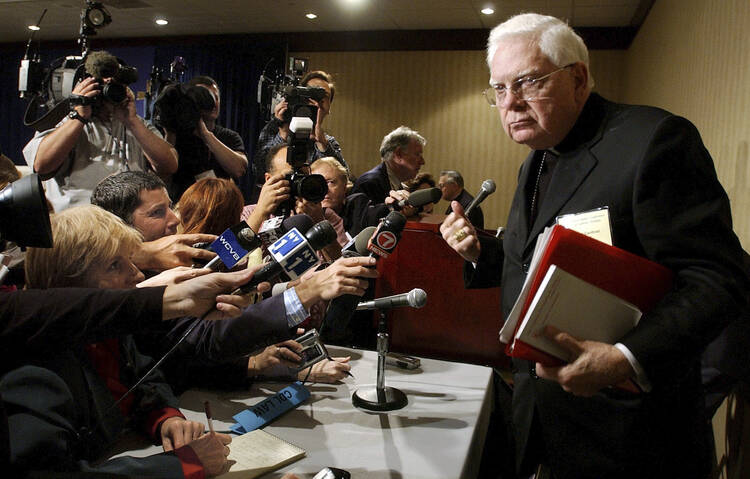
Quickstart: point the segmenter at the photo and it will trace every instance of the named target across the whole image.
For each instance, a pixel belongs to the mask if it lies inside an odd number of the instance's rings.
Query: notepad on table
[[[299,459],[306,455],[306,451],[278,437],[261,429],[257,429],[232,439],[234,440],[229,444],[230,452],[228,459],[231,465],[229,471],[217,477],[221,479],[241,478],[250,479],[258,477],[268,472],[278,469]]]

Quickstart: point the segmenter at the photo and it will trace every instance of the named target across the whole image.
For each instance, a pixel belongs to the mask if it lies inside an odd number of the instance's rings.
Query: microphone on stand
[[[495,182],[491,179],[486,179],[482,184],[479,192],[477,195],[467,207],[464,212],[464,216],[468,217],[469,213],[485,199],[486,197],[495,192],[496,188]]]
[[[380,310],[389,309],[400,307],[405,307],[420,308],[426,305],[427,295],[425,291],[419,288],[414,288],[409,292],[376,299],[371,301],[360,302],[357,306],[356,310],[372,310],[376,309]]]

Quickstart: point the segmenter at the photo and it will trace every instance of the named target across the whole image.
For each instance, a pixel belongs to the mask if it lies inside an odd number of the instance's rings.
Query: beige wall
[[[497,113],[486,102],[480,93],[488,84],[488,72],[482,51],[418,51],[414,52],[298,52],[291,55],[309,58],[312,68],[325,70],[335,76],[336,94],[327,128],[341,142],[344,156],[357,176],[380,162],[378,150],[384,135],[403,123],[419,131],[429,141],[425,151],[426,165],[421,169],[437,176],[442,169],[457,169],[464,175],[466,188],[475,194],[484,179],[491,178],[497,182],[497,192],[483,203],[486,228],[492,228],[504,224],[515,188],[518,169],[528,150],[512,142],[502,131]],[[594,73],[598,89],[611,98],[619,100],[623,77],[624,51],[597,51],[592,53]],[[442,202],[435,211],[443,212],[447,205]]]
[[[656,105],[688,118],[698,127],[707,148],[713,156],[719,178],[730,196],[736,231],[746,250],[750,245],[750,191],[748,143],[750,139],[750,53],[750,3],[746,0],[658,0],[655,4],[626,56],[624,100],[633,103]]]

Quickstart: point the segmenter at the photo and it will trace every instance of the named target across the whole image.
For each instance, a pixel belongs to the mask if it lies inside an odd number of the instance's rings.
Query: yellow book
[[[230,465],[229,471],[219,476],[220,479],[250,479],[258,477],[266,473],[280,468],[305,456],[306,452],[302,449],[285,441],[278,437],[263,430],[257,429],[232,439],[229,445],[230,451],[228,458]]]

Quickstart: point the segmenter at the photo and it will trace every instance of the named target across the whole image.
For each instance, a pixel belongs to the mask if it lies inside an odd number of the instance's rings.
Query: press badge
[[[611,246],[612,244],[612,237],[609,210],[607,206],[602,207],[582,212],[563,215],[556,217],[556,223],[564,227],[598,240]]]

